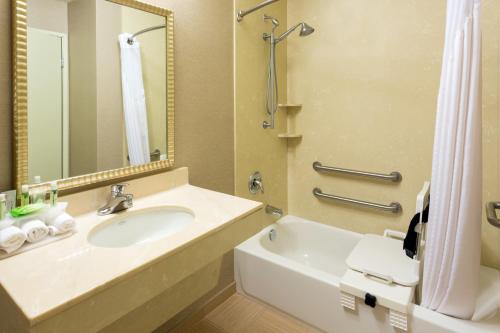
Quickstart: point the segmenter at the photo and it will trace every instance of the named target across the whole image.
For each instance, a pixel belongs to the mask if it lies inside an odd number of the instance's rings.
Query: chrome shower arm
[[[166,28],[166,25],[160,25],[156,26],[150,27],[139,31],[130,36],[127,41],[128,43],[128,44],[132,45],[134,41],[134,38],[142,34],[152,31]]]
[[[280,36],[275,39],[275,42],[278,43],[285,39],[287,37],[299,27],[303,24],[302,23],[298,23],[298,24],[292,27],[285,32]]]
[[[244,16],[254,12],[255,11],[273,3],[278,1],[280,0],[266,0],[252,8],[247,10],[242,10],[238,11],[237,16],[237,21],[240,22],[243,20]]]

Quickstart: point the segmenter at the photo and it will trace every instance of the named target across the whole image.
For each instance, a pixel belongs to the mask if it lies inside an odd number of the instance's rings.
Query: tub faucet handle
[[[264,187],[262,177],[259,171],[257,171],[251,175],[248,182],[248,186],[250,193],[255,194],[256,194],[260,191],[262,193],[264,193]]]
[[[261,193],[264,193],[264,186],[262,180],[255,180],[255,182],[254,183],[256,187],[260,189]]]

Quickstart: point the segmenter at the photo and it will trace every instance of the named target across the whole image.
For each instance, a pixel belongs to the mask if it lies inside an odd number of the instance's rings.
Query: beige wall
[[[190,182],[195,185],[227,193],[234,193],[234,168],[233,63],[233,0],[208,0],[149,0],[145,2],[168,8],[174,11],[175,74],[175,165],[180,166],[188,166],[190,171]]]
[[[97,168],[97,116],[96,111],[97,107],[96,84],[97,77],[96,68],[96,30],[95,1],[77,0],[70,3],[68,7],[69,27],[69,79],[70,91],[69,105],[70,115],[69,119],[70,161],[70,176],[80,175],[95,172]]]
[[[386,228],[405,230],[415,208],[415,197],[425,180],[430,180],[436,99],[439,85],[445,18],[446,2],[430,0],[411,2],[393,0],[382,3],[363,0],[315,1],[288,0],[288,19],[290,24],[303,20],[315,27],[317,31],[307,39],[290,39],[288,46],[288,94],[291,101],[304,104],[303,110],[297,115],[297,131],[305,135],[300,144],[289,150],[289,209],[291,214],[361,232],[381,233]],[[499,164],[499,69],[500,1],[484,1],[484,176],[484,200],[500,200]],[[316,159],[327,165],[379,172],[400,171],[403,175],[402,183],[397,185],[366,181],[316,173],[311,166]],[[384,214],[320,201],[310,194],[314,186],[320,186],[324,192],[387,204],[399,200],[404,209],[401,215]],[[484,222],[483,235],[483,262],[489,266],[500,267],[500,232]]]
[[[96,70],[97,140],[97,171],[101,171],[119,168],[125,165],[123,159],[124,125],[122,103],[120,64],[120,59],[118,43],[118,35],[122,32],[121,27],[122,19],[120,6],[110,2],[97,0],[95,3],[96,9],[96,54],[94,55],[96,59]]]
[[[496,0],[483,0],[483,120],[483,202],[500,201],[500,1]],[[500,230],[495,228],[487,223],[486,219],[483,219],[483,226],[482,230],[483,242],[482,252],[484,263],[500,269]]]
[[[280,21],[280,26],[275,33],[279,34],[286,30],[287,25],[286,12],[286,1],[281,1],[268,7],[264,10],[256,14],[247,16],[242,22],[236,24],[235,29],[236,82],[235,103],[235,152],[235,190],[237,195],[243,197],[264,202],[283,209],[287,210],[287,162],[286,158],[287,144],[285,140],[279,139],[277,135],[286,131],[286,116],[282,111],[277,113],[277,125],[275,129],[262,129],[262,122],[269,119],[265,110],[267,69],[269,58],[269,44],[263,41],[262,34],[271,30],[271,24],[263,22],[262,13],[274,16]],[[277,62],[279,86],[279,103],[286,103],[286,42],[282,42],[277,49]],[[257,170],[261,172],[263,177],[265,193],[254,195],[249,193],[247,183],[250,175]],[[236,9],[249,8],[261,2],[260,0],[236,0]]]
[[[11,69],[10,30],[10,0],[0,0],[0,89],[0,191],[10,189],[12,184],[11,179],[11,171],[13,166],[13,162],[11,156],[11,124],[12,120],[11,113]]]
[[[68,5],[66,1],[56,0],[27,0],[28,8],[28,26],[31,27],[55,32],[66,33],[68,32]]]

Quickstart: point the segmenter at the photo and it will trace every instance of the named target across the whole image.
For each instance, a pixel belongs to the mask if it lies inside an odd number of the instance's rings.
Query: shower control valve
[[[250,177],[248,183],[248,188],[251,194],[256,194],[260,191],[262,193],[264,193],[264,189],[262,177],[259,171],[255,171]]]

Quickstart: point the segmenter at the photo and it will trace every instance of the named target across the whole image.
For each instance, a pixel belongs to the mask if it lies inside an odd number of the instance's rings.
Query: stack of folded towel
[[[13,226],[8,226],[0,231],[0,249],[7,253],[11,253],[15,251],[21,247],[26,240],[27,237],[24,231],[17,227]]]
[[[68,214],[64,212],[61,213],[54,218],[47,221],[49,231],[51,236],[53,236],[63,234],[74,230],[75,228],[75,221],[73,217]]]
[[[40,220],[34,219],[21,223],[20,227],[22,231],[26,234],[26,240],[30,243],[35,243],[45,238],[49,234],[49,230],[46,224]]]
[[[9,254],[19,249],[25,242],[32,243],[36,243],[44,239],[49,235],[52,236],[56,236],[69,233],[75,231],[76,224],[74,218],[65,212],[60,210],[53,214],[46,214],[35,217],[32,219],[26,219],[19,221],[12,219],[0,227],[0,253],[2,251]]]

